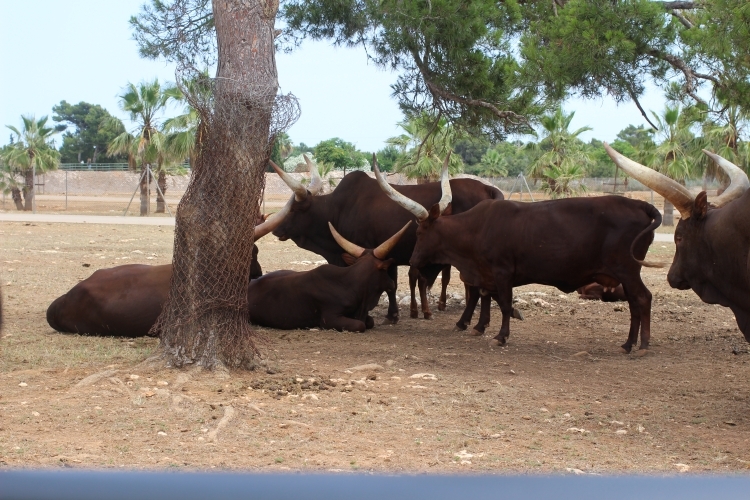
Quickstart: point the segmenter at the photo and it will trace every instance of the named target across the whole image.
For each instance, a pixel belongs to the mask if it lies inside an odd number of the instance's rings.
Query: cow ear
[[[445,210],[442,213],[443,216],[452,215],[452,203],[453,202],[449,203]]]
[[[429,212],[428,221],[432,221],[438,218],[441,214],[439,204],[435,203],[431,208]]]
[[[393,264],[394,260],[393,258],[389,258],[389,259],[383,261],[379,261],[377,265],[378,269],[385,270],[386,270]]]
[[[696,196],[693,207],[692,212],[692,217],[696,220],[700,220],[705,217],[708,207],[707,195],[706,191],[702,191]]]
[[[342,257],[346,264],[349,266],[353,265],[357,260],[357,258],[356,258],[351,255],[347,253],[342,253]]]

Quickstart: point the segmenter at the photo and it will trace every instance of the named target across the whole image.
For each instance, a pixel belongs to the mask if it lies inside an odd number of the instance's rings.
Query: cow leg
[[[338,313],[331,312],[322,314],[320,326],[324,329],[332,329],[340,331],[364,332],[366,329],[366,324],[362,321],[342,316]]]
[[[628,301],[631,314],[631,321],[628,339],[626,343],[622,346],[623,352],[630,352],[633,346],[637,343],[639,330],[640,331],[641,339],[638,355],[643,355],[647,353],[650,341],[650,318],[652,295],[643,283],[638,275],[633,280],[623,280],[623,287]]]
[[[429,301],[427,295],[427,282],[424,276],[419,272],[418,282],[417,280],[420,294],[420,298],[424,319],[431,319],[432,315],[429,305]]]
[[[495,281],[498,292],[496,299],[501,310],[502,314],[502,323],[499,334],[491,340],[491,344],[502,346],[506,344],[509,336],[509,329],[510,319],[513,315],[512,296],[512,286],[509,285],[510,281],[503,276],[496,273]]]
[[[447,295],[447,288],[450,281],[451,270],[451,266],[448,265],[443,268],[442,275],[441,284],[442,286],[440,298],[438,304],[438,311],[446,311]]]
[[[418,314],[419,312],[416,300],[416,289],[420,278],[420,274],[417,268],[410,266],[408,275],[409,279],[409,284],[411,296],[410,311],[410,318],[418,318]],[[421,294],[421,288],[420,291]]]
[[[366,329],[371,329],[375,327],[375,325],[374,318],[369,315],[368,314],[365,321],[365,325]]]
[[[472,316],[480,297],[479,291],[479,287],[472,287],[464,283],[465,288],[466,306],[459,320],[456,324],[456,329],[463,331],[467,329],[468,325],[471,321]]]
[[[479,319],[472,331],[472,335],[478,336],[483,335],[487,326],[490,324],[490,310],[492,297],[490,293],[482,290],[480,290],[479,294],[481,298],[480,314]]]
[[[388,291],[387,294],[389,301],[389,306],[387,315],[382,324],[396,324],[399,320],[399,312],[395,289],[392,291]],[[398,287],[398,279],[397,266],[391,265],[387,271],[389,276]]]

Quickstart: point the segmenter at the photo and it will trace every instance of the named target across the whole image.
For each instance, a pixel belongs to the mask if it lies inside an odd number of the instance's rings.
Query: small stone
[[[549,412],[549,410],[547,408],[543,407],[538,411],[545,413]]]
[[[347,369],[351,371],[353,372],[356,371],[374,371],[383,370],[383,367],[381,365],[373,363],[369,363],[371,364],[366,364],[360,365],[353,367]]]
[[[426,373],[417,373],[412,375],[408,378],[412,379],[431,380],[435,381],[437,378],[434,374]]]
[[[166,436],[167,434],[167,433],[163,431],[159,431],[158,430],[157,435],[162,436]]]
[[[21,387],[27,387],[27,383],[23,382],[19,383],[18,385]]]
[[[583,434],[586,433],[590,433],[590,431],[588,431],[582,428],[571,427],[566,430],[566,432],[570,432]]]
[[[609,424],[621,426],[625,424],[624,423],[620,421],[613,420],[609,422],[611,423]]]
[[[527,420],[531,420],[531,417],[528,415],[524,415],[523,414],[522,419]]]
[[[639,433],[643,433],[645,430],[645,428],[640,424],[637,425],[637,430]]]
[[[566,468],[566,471],[572,473],[576,475],[580,475],[585,474],[585,472],[579,469],[575,468]]]
[[[36,417],[40,416],[40,413],[36,411],[32,411],[32,415]]]
[[[617,312],[621,312],[625,310],[625,309],[624,305],[620,304],[618,304],[613,307],[613,310]]]
[[[690,470],[690,466],[682,463],[677,463],[673,465],[678,469],[679,472],[687,472]]]
[[[515,375],[516,373],[515,371],[511,369],[510,371],[509,369],[509,373]]]
[[[617,435],[623,435],[627,434],[627,430],[623,429],[619,429],[615,431],[616,436]]]
[[[586,351],[581,351],[572,355],[571,357],[578,358],[582,358],[590,356],[590,355],[591,354]]]
[[[167,386],[170,384],[166,381],[159,381],[158,380],[157,385],[162,386]]]
[[[394,362],[396,361],[388,359],[390,360],[387,360],[385,364],[390,367],[391,366],[392,366],[396,363]]]
[[[129,378],[132,380],[136,380],[140,378],[140,376],[135,374],[131,374],[130,376],[129,374]]]

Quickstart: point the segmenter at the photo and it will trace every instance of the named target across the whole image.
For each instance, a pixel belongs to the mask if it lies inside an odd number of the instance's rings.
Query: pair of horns
[[[679,211],[683,219],[687,219],[691,216],[695,198],[685,187],[674,180],[652,169],[638,163],[620,154],[605,142],[604,147],[607,153],[617,166],[629,175],[656,192],[672,203]],[[730,179],[730,184],[723,194],[715,198],[711,203],[713,207],[719,208],[742,195],[750,186],[750,182],[745,172],[731,162],[718,155],[704,149],[702,151],[724,170]]]
[[[373,153],[373,167],[378,183],[385,193],[395,202],[415,215],[420,223],[428,218],[429,214],[427,209],[417,202],[396,191],[383,177],[379,169],[375,155]],[[450,185],[450,177],[448,173],[448,168],[451,152],[448,153],[443,163],[441,178],[441,184],[442,196],[438,203],[440,214],[444,211],[452,199],[452,193]]]
[[[308,196],[308,190],[312,195],[317,195],[323,187],[322,179],[321,179],[317,168],[306,155],[302,155],[308,167],[311,177],[311,181],[308,187],[306,187],[299,181],[287,173],[272,161],[268,160],[276,172],[295,194],[295,201],[303,201]]]
[[[373,250],[373,254],[376,258],[381,260],[385,259],[390,252],[395,246],[408,228],[412,221],[409,221],[404,225],[402,229],[388,239]],[[338,233],[330,221],[328,223],[331,232],[334,238],[341,248],[354,257],[358,258],[365,252],[365,248],[357,245],[349,241]]]

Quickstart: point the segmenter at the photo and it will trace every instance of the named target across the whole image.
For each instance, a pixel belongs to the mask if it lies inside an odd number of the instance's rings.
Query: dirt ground
[[[584,301],[549,287],[529,286],[515,290],[527,319],[512,322],[509,347],[491,349],[487,340],[452,331],[460,312],[463,289],[455,273],[448,292],[455,295],[445,313],[434,310],[434,320],[410,319],[407,305],[401,305],[401,320],[397,326],[380,326],[364,334],[258,329],[263,357],[256,370],[230,373],[167,369],[147,360],[159,347],[156,339],[123,340],[58,334],[46,324],[45,309],[51,301],[97,269],[128,263],[160,264],[170,262],[173,230],[162,227],[4,223],[0,223],[0,273],[6,320],[0,344],[0,465],[4,467],[72,467],[405,472],[659,473],[745,471],[750,465],[750,419],[747,415],[750,373],[748,347],[728,309],[704,304],[691,292],[671,290],[665,280],[666,269],[644,269],[644,279],[654,295],[652,349],[646,357],[618,353],[627,335],[629,313],[617,304]],[[259,243],[261,264],[266,272],[280,268],[309,269],[322,258],[268,236]],[[655,243],[650,258],[671,261],[673,244]],[[501,320],[496,306],[488,332],[494,336]],[[406,294],[406,271],[401,270],[398,295]],[[381,305],[373,313],[378,324],[386,312]]]

